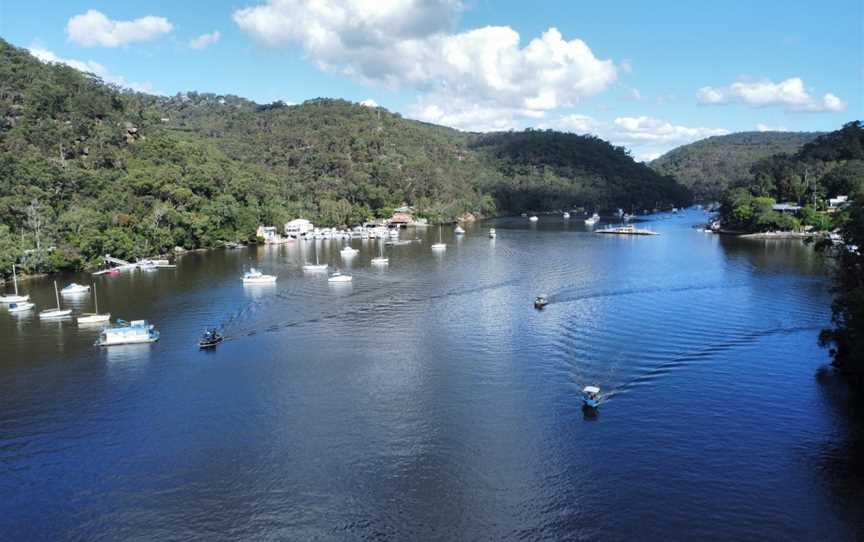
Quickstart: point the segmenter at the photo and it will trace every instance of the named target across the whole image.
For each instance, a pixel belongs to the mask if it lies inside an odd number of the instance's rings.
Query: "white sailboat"
[[[496,238],[497,234],[496,229],[491,227],[488,233],[489,238],[494,239]]]
[[[466,233],[466,230],[464,229],[459,225],[457,225],[454,230],[454,233],[458,235],[462,235]]]
[[[315,253],[316,259],[315,264],[307,263],[303,265],[303,271],[310,271],[308,272],[317,271],[326,271],[328,268],[328,264],[319,264],[319,258],[317,248],[317,244],[315,248]]]
[[[445,250],[446,248],[446,244],[442,242],[441,231],[441,225],[439,225],[439,242],[432,245],[431,244],[431,249],[434,250]]]
[[[40,319],[54,319],[63,318],[67,317],[71,315],[72,311],[71,309],[60,309],[59,294],[56,282],[54,280],[55,297],[57,305],[56,309],[50,309],[42,311],[38,314]]]
[[[328,278],[328,283],[343,283],[352,281],[352,275],[343,275],[340,271],[336,270],[335,272],[331,274]]]
[[[379,240],[378,244],[380,248],[379,254],[380,253],[379,257],[374,258],[370,261],[374,265],[389,265],[389,258],[384,256],[384,242]]]
[[[540,219],[535,215],[531,215],[533,216],[529,217],[529,221],[534,222],[536,222]]]
[[[94,296],[94,304],[95,312],[91,313],[83,314],[77,318],[77,324],[85,324],[102,323],[110,321],[111,313],[100,314],[98,308],[98,297],[96,293],[95,284],[94,284],[92,289]]]
[[[23,303],[29,301],[29,295],[19,295],[17,284],[17,276],[16,271],[14,263],[12,267],[13,275],[14,295],[0,295],[0,303]]]
[[[11,313],[16,313],[23,312],[31,310],[35,307],[35,304],[29,301],[24,301],[22,302],[10,303],[7,310]]]

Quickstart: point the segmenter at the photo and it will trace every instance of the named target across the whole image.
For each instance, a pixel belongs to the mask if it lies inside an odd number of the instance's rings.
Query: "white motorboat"
[[[564,219],[569,219],[570,217],[570,213],[568,212],[564,212],[562,216],[563,216]]]
[[[495,228],[490,228],[489,232],[488,233],[489,238],[491,238],[493,239],[497,237],[497,233]]]
[[[60,292],[63,295],[76,295],[88,293],[90,290],[90,286],[80,285],[74,282],[63,288]]]
[[[71,316],[72,310],[70,309],[60,309],[59,295],[57,287],[56,281],[54,282],[55,296],[57,307],[54,309],[49,309],[39,312],[39,319],[54,319],[65,318]]]
[[[582,391],[583,397],[583,407],[590,409],[595,409],[599,407],[600,401],[600,388],[593,386],[585,386]]]
[[[380,249],[379,256],[371,260],[371,264],[381,266],[389,264],[389,258],[384,256],[384,244],[383,240],[378,242]]]
[[[596,230],[596,233],[601,234],[633,235],[637,235],[650,236],[659,235],[659,233],[646,229],[639,229],[632,225],[626,225],[626,226],[603,228],[605,229]]]
[[[303,271],[310,272],[326,271],[328,268],[328,264],[320,264],[319,259],[317,248],[316,244],[315,253],[315,264],[307,263],[303,265]]]
[[[102,331],[96,344],[100,346],[107,346],[127,344],[150,343],[157,341],[160,335],[154,325],[150,324],[145,320],[134,320],[128,323],[121,322],[114,326],[108,327]]]
[[[590,225],[592,226],[596,224],[600,220],[600,216],[595,212],[592,216],[588,218],[584,221],[586,225]]]
[[[98,297],[96,293],[95,285],[93,285],[94,305],[95,312],[83,314],[77,318],[77,324],[95,324],[109,322],[111,317],[110,313],[100,314],[98,308]]]
[[[34,303],[27,301],[20,302],[10,303],[7,310],[11,313],[16,313],[23,312],[31,310],[35,307]]]
[[[540,219],[535,215],[531,215],[533,216],[529,217],[529,221],[534,222],[536,222]]]
[[[360,251],[350,246],[346,246],[341,249],[340,253],[343,258],[349,258],[354,256]]]
[[[465,234],[466,231],[460,226],[458,224],[454,229],[454,234],[460,235]]]
[[[262,284],[273,283],[276,281],[277,277],[273,275],[269,275],[263,274],[255,268],[251,268],[248,272],[245,272],[242,279],[244,284]]]
[[[14,295],[0,295],[0,303],[23,303],[29,301],[29,295],[19,295],[17,284],[17,276],[16,271],[14,263],[12,267],[13,275]]]
[[[343,283],[352,281],[352,275],[343,275],[341,272],[337,270],[328,277],[328,282],[333,283]]]
[[[434,251],[445,250],[446,248],[446,244],[442,242],[442,238],[441,227],[439,224],[439,242],[431,245],[431,249]]]

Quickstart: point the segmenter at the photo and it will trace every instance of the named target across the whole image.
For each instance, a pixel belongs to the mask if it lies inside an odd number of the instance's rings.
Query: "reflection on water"
[[[319,241],[184,255],[175,269],[97,277],[70,275],[59,282],[97,283],[100,310],[126,320],[148,318],[162,333],[156,344],[103,348],[92,346],[99,330],[0,311],[0,475],[0,531],[12,539],[167,539],[213,537],[252,539],[376,538],[559,539],[853,539],[860,516],[860,465],[841,461],[854,455],[861,439],[850,428],[857,414],[836,408],[812,374],[828,356],[815,345],[818,332],[828,321],[830,299],[819,256],[801,243],[749,241],[703,234],[690,227],[704,216],[694,211],[681,218],[652,217],[646,225],[662,234],[651,239],[593,235],[579,217],[512,218],[468,225],[464,237],[442,230],[446,251],[431,251],[439,230],[405,230],[401,239],[422,242],[385,245],[389,267],[371,266],[381,240]],[[317,256],[320,262],[353,275],[352,283],[328,283],[328,273],[303,273],[302,266]],[[198,350],[197,339],[207,325],[221,325],[228,339],[211,353]],[[583,412],[579,392],[586,383],[599,386],[606,396],[596,416]],[[54,305],[53,285],[49,280],[26,283],[39,309]],[[275,284],[243,285],[240,277],[251,266],[280,277]],[[531,305],[537,293],[547,293],[551,303],[541,312]],[[347,243],[360,251],[348,260],[339,253]],[[75,311],[92,311],[86,297]]]

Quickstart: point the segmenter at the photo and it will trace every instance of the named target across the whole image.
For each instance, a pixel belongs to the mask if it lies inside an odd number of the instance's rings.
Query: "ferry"
[[[134,320],[128,323],[119,321],[117,325],[105,328],[100,334],[96,344],[100,346],[108,346],[126,344],[149,343],[157,341],[160,335],[154,325],[150,324],[145,320]]]
[[[646,229],[639,229],[632,225],[626,225],[628,226],[612,227],[597,230],[596,233],[601,234],[633,235],[646,235],[648,236],[659,235],[659,233]]]

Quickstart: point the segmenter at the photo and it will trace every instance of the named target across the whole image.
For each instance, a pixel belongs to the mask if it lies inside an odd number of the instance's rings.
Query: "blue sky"
[[[18,46],[27,47],[45,61],[65,62],[122,85],[165,95],[192,90],[239,95],[261,102],[280,100],[296,103],[321,96],[370,101],[409,117],[471,130],[547,127],[594,134],[631,149],[636,158],[648,159],[678,145],[715,134],[758,129],[829,130],[862,116],[864,26],[861,0],[681,2],[506,1],[472,0],[215,0],[197,3],[169,1],[5,1],[0,4],[0,36]]]

